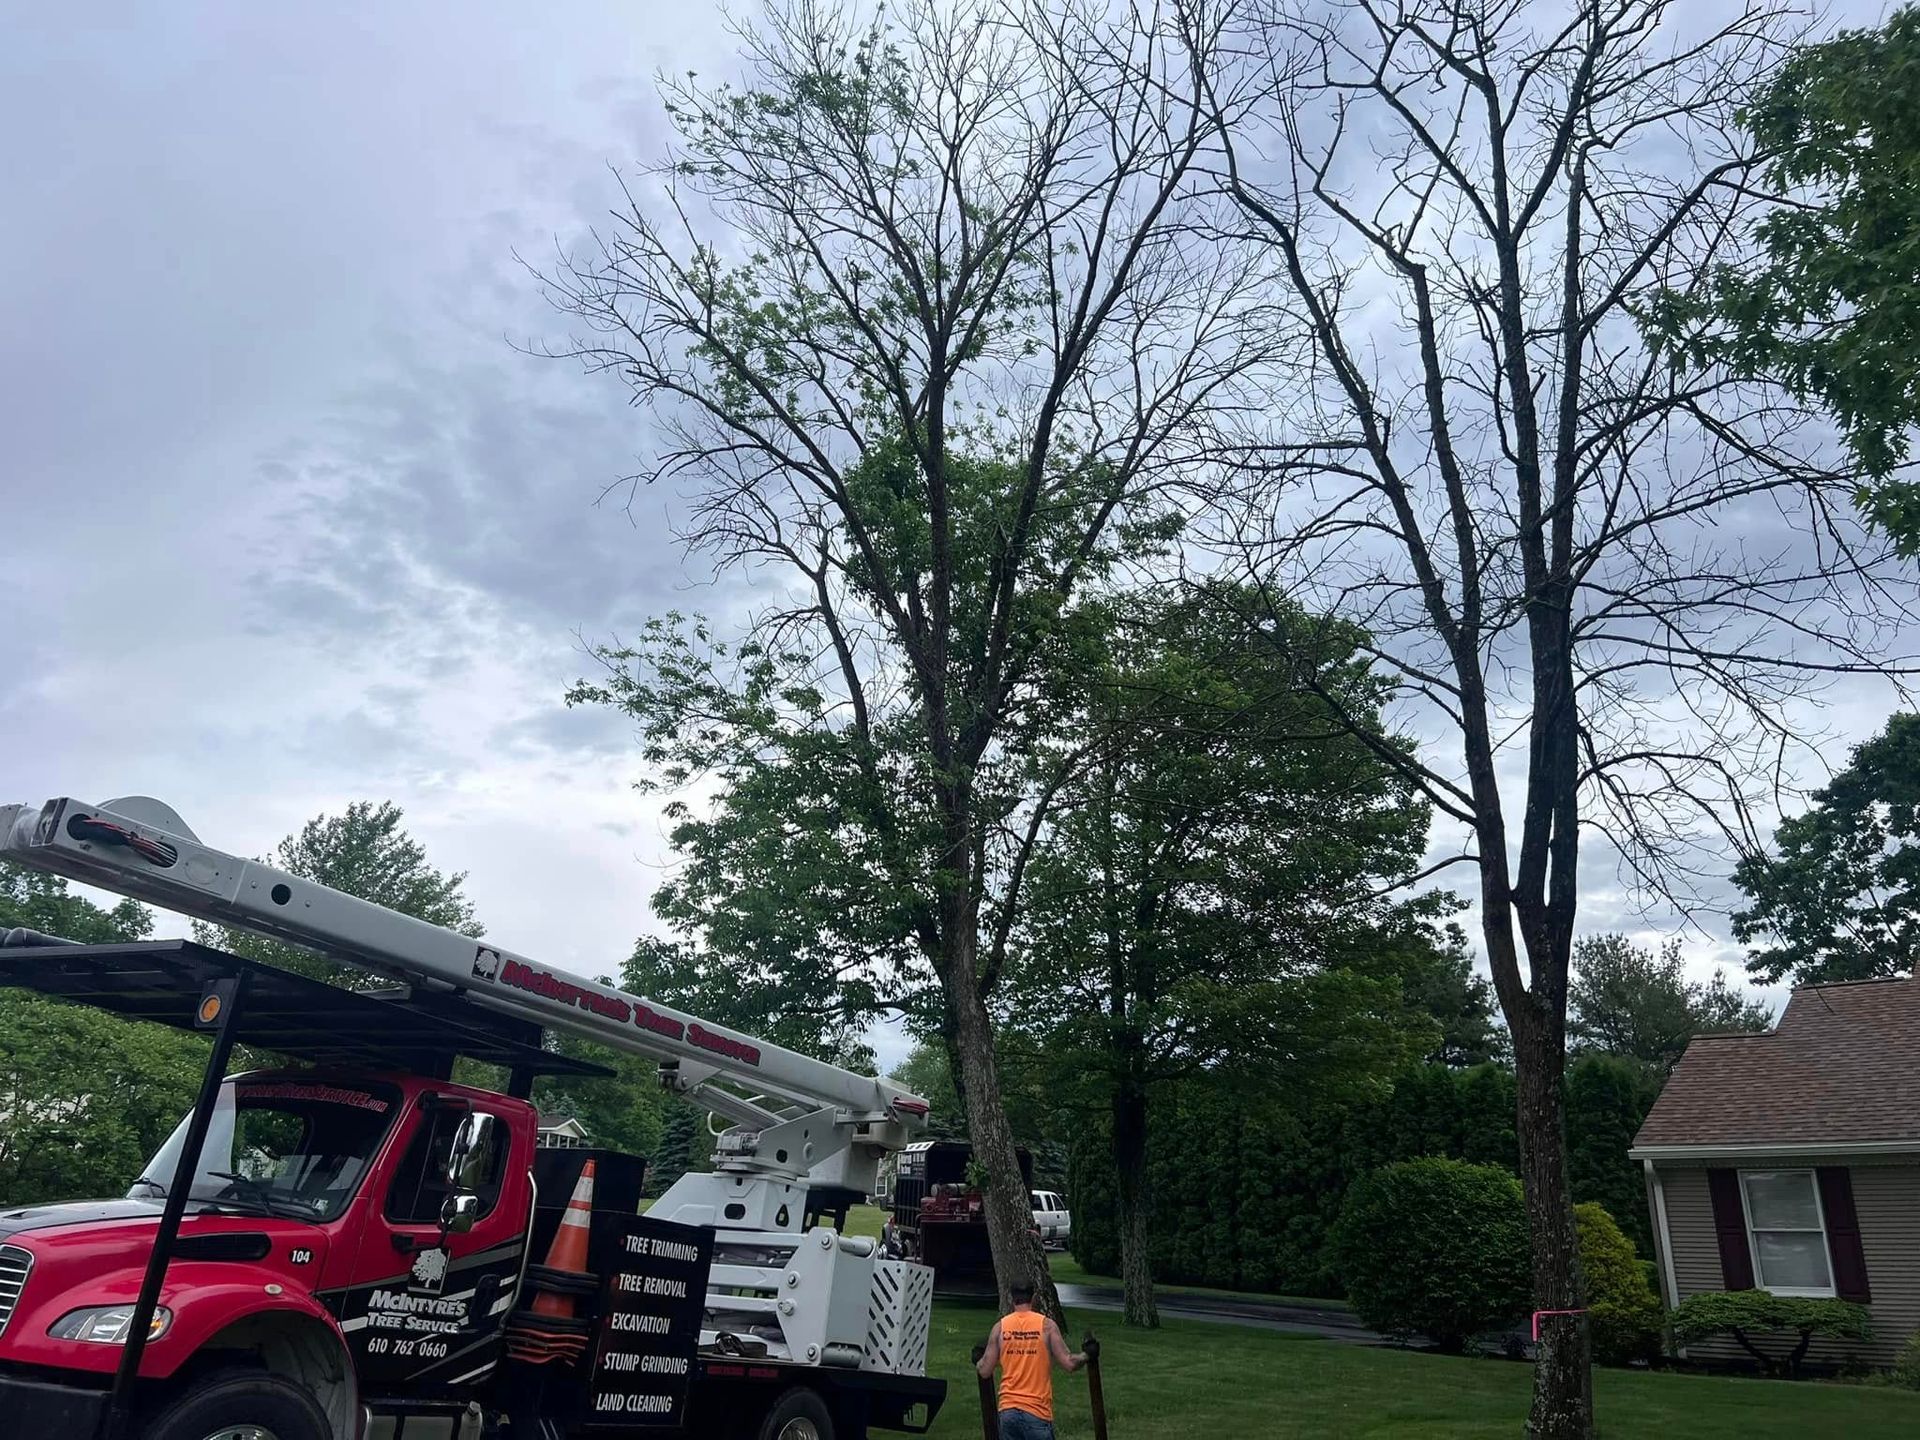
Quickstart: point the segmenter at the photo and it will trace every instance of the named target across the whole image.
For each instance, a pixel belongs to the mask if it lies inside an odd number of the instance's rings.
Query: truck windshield
[[[221,1088],[189,1194],[191,1201],[320,1221],[338,1214],[349,1202],[372,1161],[398,1104],[398,1095],[380,1086],[339,1086],[301,1078],[267,1077],[230,1081]],[[133,1197],[162,1197],[173,1181],[191,1117],[185,1119],[145,1167],[128,1194]]]

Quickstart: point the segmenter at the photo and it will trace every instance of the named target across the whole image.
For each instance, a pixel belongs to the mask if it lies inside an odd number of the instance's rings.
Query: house
[[[1774,1031],[1694,1038],[1628,1151],[1644,1168],[1663,1297],[1669,1305],[1702,1291],[1761,1288],[1796,1296],[1838,1296],[1870,1307],[1875,1339],[1865,1346],[1816,1342],[1809,1359],[1836,1361],[1851,1352],[1871,1364],[1888,1365],[1920,1324],[1920,977],[1807,986],[1794,991]],[[1740,1358],[1731,1340],[1692,1346],[1689,1359]]]
[[[542,1148],[565,1149],[588,1148],[591,1142],[587,1131],[576,1118],[543,1113],[538,1116],[537,1147]]]

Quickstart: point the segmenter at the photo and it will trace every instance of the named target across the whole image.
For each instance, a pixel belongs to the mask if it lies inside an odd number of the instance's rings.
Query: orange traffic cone
[[[591,1225],[595,1162],[589,1158],[585,1164],[560,1221],[545,1263],[546,1270],[578,1274],[588,1274],[588,1243]],[[543,1289],[536,1296],[531,1308],[534,1314],[572,1318],[576,1313],[576,1307],[570,1295]]]
[[[556,1231],[545,1265],[529,1266],[525,1283],[534,1292],[531,1306],[510,1316],[505,1341],[511,1357],[537,1366],[555,1361],[570,1362],[584,1352],[590,1323],[578,1316],[578,1300],[593,1294],[598,1285],[587,1268],[596,1162],[587,1160]]]

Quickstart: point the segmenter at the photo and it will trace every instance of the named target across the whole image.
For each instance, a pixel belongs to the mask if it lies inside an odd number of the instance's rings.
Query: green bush
[[[1392,1335],[1426,1335],[1443,1350],[1459,1352],[1473,1335],[1526,1312],[1530,1285],[1526,1218],[1520,1184],[1505,1170],[1441,1158],[1425,1158],[1389,1165],[1362,1176],[1351,1186],[1333,1234],[1336,1262],[1356,1311],[1365,1324]]]
[[[1618,1365],[1659,1358],[1661,1308],[1629,1238],[1600,1204],[1590,1202],[1576,1205],[1574,1213],[1589,1316],[1593,1358],[1601,1364]]]
[[[1872,1339],[1870,1315],[1864,1306],[1840,1300],[1779,1296],[1759,1289],[1730,1292],[1711,1292],[1690,1296],[1673,1310],[1671,1321],[1676,1343],[1686,1345],[1721,1334],[1730,1336],[1767,1371],[1795,1375],[1815,1336],[1860,1342]],[[1784,1358],[1771,1356],[1756,1346],[1753,1337],[1774,1334],[1797,1334],[1797,1346]]]
[[[1915,1333],[1902,1348],[1892,1370],[1892,1378],[1896,1384],[1920,1391],[1920,1333]]]

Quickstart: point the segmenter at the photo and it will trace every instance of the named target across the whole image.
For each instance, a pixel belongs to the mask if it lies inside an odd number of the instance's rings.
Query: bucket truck
[[[290,942],[367,973],[368,988],[339,988],[187,940],[87,946],[18,930],[0,937],[0,983],[203,1034],[214,1042],[196,1105],[121,1199],[0,1210],[0,1416],[7,1435],[144,1440],[373,1440],[374,1435],[737,1436],[747,1440],[859,1440],[872,1427],[925,1432],[944,1398],[944,1383],[925,1376],[933,1275],[829,1224],[873,1189],[878,1164],[924,1129],[927,1102],[896,1087],[203,844],[170,806],[139,796],[96,805],[69,798],[0,808],[0,857],[194,917]],[[641,1159],[588,1150],[537,1148],[531,1089],[539,1074],[609,1074],[556,1048],[554,1034],[657,1060],[664,1086],[732,1122],[716,1141],[712,1173],[684,1175],[639,1216]],[[569,1202],[575,1224],[592,1189],[592,1278],[565,1276],[534,1322],[586,1332],[579,1361],[532,1371],[514,1357],[545,1353],[510,1336]],[[505,1072],[504,1092],[454,1081],[461,1057]],[[271,1068],[226,1075],[235,1047],[275,1057]]]

